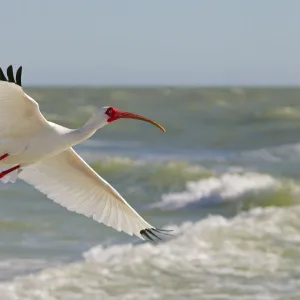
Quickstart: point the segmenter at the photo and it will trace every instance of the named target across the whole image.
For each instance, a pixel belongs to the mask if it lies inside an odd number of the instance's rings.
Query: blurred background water
[[[300,141],[300,88],[190,88],[186,87],[108,88],[32,88],[25,91],[38,101],[42,111],[49,120],[74,128],[85,124],[94,107],[110,105],[147,116],[162,124],[168,130],[165,134],[148,124],[137,121],[120,120],[102,129],[76,149],[93,167],[96,171],[113,185],[142,216],[157,227],[174,229],[175,236],[156,243],[145,243],[84,217],[67,211],[21,181],[13,185],[1,185],[0,202],[0,299],[184,299],[296,299],[300,298],[300,270],[299,265],[300,247]]]

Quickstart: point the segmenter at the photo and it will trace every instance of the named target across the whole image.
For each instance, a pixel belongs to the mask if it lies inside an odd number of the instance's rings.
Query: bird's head
[[[152,124],[157,127],[164,132],[166,132],[166,131],[163,126],[152,120],[143,116],[133,113],[122,111],[115,108],[111,106],[104,107],[101,109],[101,113],[104,114],[107,123],[110,123],[119,119],[135,119],[144,121]]]

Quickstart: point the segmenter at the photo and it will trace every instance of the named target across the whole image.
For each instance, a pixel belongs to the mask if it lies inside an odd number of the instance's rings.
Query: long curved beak
[[[116,119],[124,118],[131,119],[135,119],[144,121],[152,124],[157,127],[164,132],[166,132],[165,128],[156,122],[150,119],[140,115],[133,113],[122,111],[118,110],[115,115]]]

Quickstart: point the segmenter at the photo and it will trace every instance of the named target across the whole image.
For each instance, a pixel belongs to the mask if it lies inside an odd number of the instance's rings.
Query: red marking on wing
[[[10,155],[7,153],[3,154],[1,157],[0,155],[0,160],[2,160]]]

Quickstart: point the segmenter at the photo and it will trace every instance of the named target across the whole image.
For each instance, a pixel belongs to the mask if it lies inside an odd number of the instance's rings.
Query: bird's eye
[[[111,114],[112,114],[112,109],[109,109],[108,113]]]

